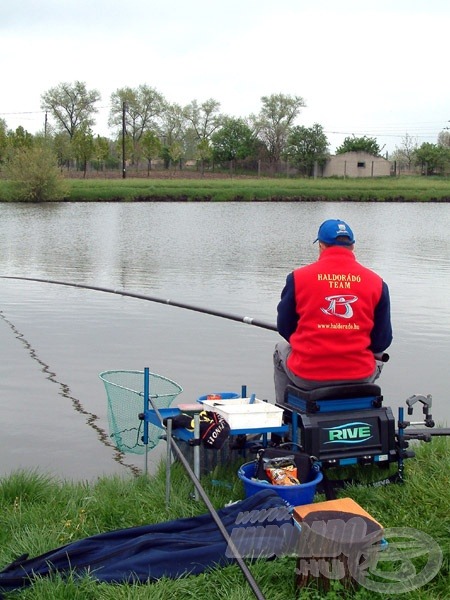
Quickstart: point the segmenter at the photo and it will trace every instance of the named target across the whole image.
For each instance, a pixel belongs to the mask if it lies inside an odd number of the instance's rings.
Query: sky
[[[135,0],[128,2],[112,0],[5,0],[0,4],[0,69],[1,77],[0,116],[11,130],[20,125],[33,134],[44,129],[44,113],[41,109],[41,94],[63,82],[85,81],[88,90],[97,89],[101,95],[93,133],[108,136],[114,135],[107,125],[111,94],[122,87],[136,88],[144,84],[156,89],[170,102],[184,106],[195,99],[200,103],[212,98],[220,102],[221,113],[244,118],[261,110],[261,97],[279,93],[303,98],[305,105],[295,123],[310,128],[315,122],[323,126],[333,152],[349,135],[375,137],[384,155],[401,147],[407,134],[419,145],[425,142],[436,143],[439,132],[450,126],[450,3],[446,0],[371,0],[276,0],[169,0]]]

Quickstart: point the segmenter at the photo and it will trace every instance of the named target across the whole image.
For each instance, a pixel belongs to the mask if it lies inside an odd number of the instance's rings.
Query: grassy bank
[[[148,178],[106,179],[67,179],[69,187],[68,200],[73,201],[325,201],[450,201],[450,178],[412,177],[361,179],[321,179],[247,178],[183,178],[178,174],[172,178],[159,178],[152,176]],[[0,202],[7,199],[8,182],[0,180]]]
[[[170,508],[165,507],[165,473],[163,468],[150,481],[143,477],[125,480],[116,477],[100,479],[96,484],[58,482],[40,474],[18,472],[0,480],[0,569],[24,552],[34,556],[75,540],[106,531],[190,516],[207,512],[202,502],[196,502],[189,497],[193,487],[180,464],[173,467]],[[450,529],[450,439],[434,438],[432,443],[419,445],[416,458],[406,461],[405,484],[375,488],[364,486],[352,486],[340,494],[354,498],[386,527],[410,527],[426,533],[438,543],[443,553],[443,565],[434,579],[416,590],[402,594],[400,598],[423,600],[448,598],[450,551],[449,535]],[[198,600],[249,600],[255,597],[237,565],[177,580],[163,580],[145,585],[115,585],[99,584],[88,578],[76,582],[72,577],[66,582],[59,577],[39,580],[19,594],[21,599],[34,600],[103,600],[191,598]],[[267,600],[293,600],[296,596],[294,585],[295,557],[285,557],[276,560],[256,562],[249,567]],[[243,499],[243,491],[234,469],[203,478],[202,482],[216,509],[233,500]],[[315,584],[302,592],[301,597],[310,600],[348,598],[349,592],[338,582],[332,582],[332,591],[325,595],[317,591]],[[359,600],[393,597],[361,588],[350,596]],[[422,555],[411,560],[419,572],[428,559]],[[228,486],[212,485],[212,478],[228,482]],[[18,598],[13,592],[5,598]]]

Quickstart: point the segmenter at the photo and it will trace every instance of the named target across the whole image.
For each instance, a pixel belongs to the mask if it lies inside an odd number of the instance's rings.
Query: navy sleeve
[[[299,317],[296,311],[295,291],[294,278],[293,273],[290,273],[287,277],[285,286],[282,291],[280,301],[277,308],[277,328],[280,335],[289,342],[289,339],[292,334],[296,330]]]
[[[370,349],[375,354],[384,352],[390,345],[393,339],[390,312],[390,301],[389,290],[387,284],[383,282],[381,297],[375,309],[374,318],[374,325],[371,334],[371,342]]]

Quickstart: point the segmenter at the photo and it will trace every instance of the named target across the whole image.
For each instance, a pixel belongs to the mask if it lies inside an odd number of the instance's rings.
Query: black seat
[[[377,385],[373,383],[347,383],[344,384],[322,387],[311,390],[306,390],[293,386],[287,386],[285,394],[285,399],[290,395],[300,398],[308,402],[315,402],[319,400],[346,399],[350,399],[364,397],[381,397],[381,388]]]

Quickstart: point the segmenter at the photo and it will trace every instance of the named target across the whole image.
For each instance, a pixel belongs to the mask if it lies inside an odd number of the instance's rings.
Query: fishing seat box
[[[352,411],[351,415],[341,412],[332,412],[298,415],[298,432],[303,450],[323,463],[328,465],[337,464],[341,466],[353,464],[368,464],[372,462],[383,463],[392,462],[397,459],[395,440],[395,421],[391,408],[383,408]]]
[[[304,451],[318,459],[322,464],[330,466],[341,466],[353,464],[386,463],[396,460],[395,441],[395,420],[391,409],[382,405],[381,389],[378,385],[365,383],[326,387],[308,391],[291,386],[286,387],[284,420],[291,423],[292,440],[300,444]]]
[[[310,413],[344,411],[374,408],[378,408],[382,406],[383,398],[381,394],[381,389],[377,384],[363,383],[354,384],[351,383],[342,385],[323,387],[311,390],[305,390],[292,386],[287,386],[285,393],[285,404],[301,412]]]

